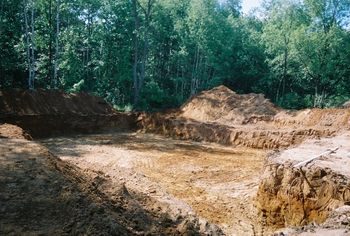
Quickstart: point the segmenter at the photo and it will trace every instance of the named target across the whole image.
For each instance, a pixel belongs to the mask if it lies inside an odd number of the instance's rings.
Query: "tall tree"
[[[28,77],[28,85],[29,89],[34,89],[35,87],[35,76],[36,68],[35,47],[35,0],[24,0],[24,11],[25,31],[25,35],[27,55],[27,62],[29,74]]]
[[[148,58],[149,48],[149,39],[150,35],[151,19],[153,6],[155,2],[154,0],[147,0],[143,1],[137,0],[132,0],[132,9],[134,20],[134,62],[133,69],[134,91],[134,105],[137,106],[139,99],[144,83],[146,75],[146,70]],[[141,48],[140,46],[140,42],[143,42]],[[140,59],[140,48],[142,52]],[[140,10],[143,17],[141,18]],[[141,22],[143,22],[142,28],[141,26]]]
[[[53,83],[53,88],[57,89],[58,85],[58,69],[59,51],[59,43],[60,25],[60,7],[61,3],[60,0],[56,0],[56,22],[55,41],[55,49],[54,64]]]

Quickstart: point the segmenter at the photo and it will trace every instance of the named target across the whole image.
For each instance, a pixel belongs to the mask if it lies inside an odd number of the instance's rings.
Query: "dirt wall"
[[[289,226],[303,225],[311,223],[323,223],[334,210],[345,205],[350,205],[350,171],[349,173],[350,161],[349,155],[350,147],[350,132],[346,132],[331,138],[325,138],[317,140],[309,140],[298,146],[273,155],[267,160],[263,176],[262,175],[256,200],[256,205],[259,210],[261,219],[265,219],[266,224],[282,227]],[[300,167],[295,165],[300,163],[305,163]],[[317,158],[309,162],[310,158],[316,158]]]
[[[260,184],[257,196],[257,206],[260,213],[260,217],[267,225],[281,227],[303,225],[311,223],[315,223],[319,224],[324,222],[334,209],[350,203],[350,180],[344,176],[338,174],[329,169],[319,168],[313,168],[302,170],[293,168],[289,165],[275,164],[270,163],[266,168]]]
[[[135,129],[135,125],[136,115],[134,114],[118,113],[120,114],[106,115],[89,115],[85,116],[79,115],[34,115],[12,116],[0,119],[0,121],[17,125],[30,133],[33,138],[40,138],[52,136],[75,134],[83,134],[105,132],[109,132],[130,131]]]
[[[101,114],[108,115],[115,113],[116,111],[101,98],[85,93],[80,93],[68,94],[58,90],[45,90],[41,89],[35,90],[25,90],[13,89],[15,90],[0,91],[0,111],[1,117],[28,115],[60,115],[64,114],[92,115]]]
[[[139,129],[145,132],[152,132],[181,139],[188,139],[198,141],[214,142],[228,145],[249,147],[263,149],[275,149],[284,148],[298,144],[309,138],[318,138],[334,136],[340,131],[349,128],[350,109],[309,109],[298,111],[283,110],[273,104],[261,94],[238,94],[224,86],[220,86],[211,90],[202,92],[192,97],[178,110],[161,113],[147,114],[141,114],[138,120]]]
[[[67,94],[61,91],[50,91],[40,90],[34,91],[12,90],[10,91],[0,91],[0,123],[11,123],[19,126],[31,134],[35,138],[39,138],[57,135],[64,135],[78,133],[92,133],[108,131],[123,131],[134,130],[136,126],[136,120],[137,114],[127,113],[120,113],[115,110],[102,99],[85,93],[71,94]]]
[[[336,130],[331,128],[305,128],[301,127],[292,129],[292,128],[279,129],[267,124],[262,126],[252,125],[230,126],[211,123],[204,123],[177,118],[173,116],[159,113],[157,114],[149,114],[143,113],[139,118],[138,125],[139,129],[145,132],[155,133],[179,139],[212,142],[228,145],[248,147],[262,149],[272,149],[285,148],[300,143],[307,138],[316,138],[332,136],[336,133]]]

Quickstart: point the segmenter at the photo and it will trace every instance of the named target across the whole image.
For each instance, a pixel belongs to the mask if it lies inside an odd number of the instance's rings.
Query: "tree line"
[[[241,0],[2,0],[0,4],[0,89],[17,88],[38,89],[62,89],[68,92],[86,91],[102,97],[119,109],[157,110],[179,106],[187,99],[198,92],[218,85],[223,84],[240,93],[263,93],[275,103],[286,108],[325,107],[336,106],[350,98],[350,0],[265,0],[260,8],[249,14],[241,13]]]

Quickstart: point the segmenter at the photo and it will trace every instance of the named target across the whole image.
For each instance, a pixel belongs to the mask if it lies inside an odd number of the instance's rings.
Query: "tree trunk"
[[[2,35],[2,27],[3,21],[4,9],[3,11],[4,7],[4,2],[6,1],[2,0],[0,4],[1,4],[0,7],[0,35]]]
[[[58,87],[58,67],[59,49],[59,44],[60,20],[60,0],[57,0],[56,5],[57,3],[56,10],[56,25],[55,44],[55,49],[54,66],[53,85],[54,89],[57,89]]]
[[[25,32],[26,48],[26,52],[28,68],[28,73],[29,71],[28,78],[28,83],[29,89],[31,86],[31,64],[30,51],[29,34],[29,30],[28,13],[28,2],[25,0],[24,1],[24,14],[25,28]]]
[[[195,56],[194,66],[191,82],[191,96],[195,94],[197,91],[197,82],[198,72],[198,68],[200,52],[199,46],[197,46]]]
[[[132,71],[133,75],[132,74],[133,78],[134,96],[134,106],[136,106],[138,102],[139,96],[138,74],[138,57],[139,51],[138,35],[140,26],[139,22],[139,18],[137,10],[137,0],[132,0],[132,9],[134,20],[134,31],[133,35],[134,39],[134,46],[133,44],[134,50],[134,59]]]
[[[29,2],[26,0],[24,0],[24,13],[25,29],[26,51],[27,56],[28,72],[28,85],[29,89],[34,89],[35,71],[35,48],[34,39],[35,35],[34,16],[34,2]],[[31,8],[30,15],[31,13],[30,20],[28,15],[29,9],[30,6]]]
[[[146,66],[148,57],[149,45],[149,35],[150,25],[150,21],[152,6],[152,0],[148,0],[147,11],[145,11],[145,26],[144,39],[143,52],[143,56],[141,66],[140,80],[138,86],[139,86],[138,91],[140,92],[142,89],[146,74]]]
[[[35,19],[34,21],[35,10],[34,1],[32,2],[31,11],[31,59],[32,65],[31,70],[32,68],[32,74],[30,86],[30,89],[35,89],[35,69],[36,65],[35,52]]]
[[[286,85],[288,64],[288,53],[287,44],[284,52],[284,62],[283,69],[282,86],[282,93],[281,95],[282,99],[284,98]],[[283,104],[283,100],[282,101]]]
[[[134,106],[138,105],[140,95],[146,75],[146,66],[148,57],[149,45],[149,38],[150,22],[153,0],[148,0],[147,9],[144,9],[137,0],[132,0],[132,11],[135,23],[134,24],[135,29],[134,30],[134,51],[133,74],[134,98]],[[139,42],[140,24],[140,20],[138,12],[138,5],[143,10],[145,18],[144,37],[143,49],[141,63],[140,74],[138,70],[139,58]]]
[[[53,51],[52,47],[53,41],[53,30],[52,13],[52,0],[49,0],[49,56],[48,73],[48,86],[49,84],[51,88],[52,82],[52,74],[53,56]]]

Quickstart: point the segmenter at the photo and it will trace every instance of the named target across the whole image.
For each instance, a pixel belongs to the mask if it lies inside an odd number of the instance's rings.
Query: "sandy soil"
[[[268,158],[266,167],[261,179],[257,196],[257,205],[261,217],[265,217],[268,224],[284,227],[305,225],[296,229],[286,233],[288,235],[350,235],[350,162],[350,131],[344,131],[343,133],[331,138],[324,138],[316,140],[308,140],[300,145],[290,149],[278,152]],[[329,154],[330,149],[335,151]],[[302,166],[298,166],[301,162]],[[319,158],[312,160],[315,157]]]
[[[308,164],[310,166],[314,165],[323,168],[330,168],[335,172],[342,175],[346,176],[350,179],[350,132],[348,131],[342,134],[335,137],[328,138],[324,138],[317,140],[307,140],[302,144],[298,146],[284,151],[274,159],[276,162],[281,163],[291,162],[295,164],[305,161],[310,158],[315,157],[322,153],[338,148],[334,153],[326,155],[320,158],[316,159]]]
[[[187,214],[198,214],[201,218],[219,225],[227,235],[248,235],[261,234],[267,229],[262,229],[257,220],[257,215],[253,203],[253,199],[256,194],[266,152],[262,151],[244,148],[233,148],[212,144],[174,140],[155,135],[135,133],[96,135],[55,138],[41,140],[41,142],[60,158],[76,165],[83,169],[90,169],[98,171],[119,181],[123,181],[128,189],[136,189],[143,192],[161,202],[169,202],[174,206],[173,211],[180,210]]]
[[[164,199],[167,201],[160,202],[141,192],[128,189],[120,178],[116,178],[118,172],[114,171],[115,176],[111,177],[93,168],[83,170],[54,156],[49,150],[39,143],[25,139],[25,135],[19,136],[24,131],[15,126],[5,125],[0,125],[1,130],[0,148],[0,235],[111,235],[223,235],[220,228],[203,220],[199,220],[196,216],[188,214],[182,214],[181,209],[185,207],[180,204],[173,204],[172,198]],[[138,180],[143,179],[136,174],[123,172],[124,176]]]

